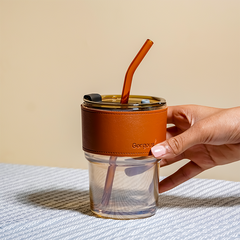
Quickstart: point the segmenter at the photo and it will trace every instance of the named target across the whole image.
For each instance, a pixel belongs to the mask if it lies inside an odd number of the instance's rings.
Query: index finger
[[[186,119],[185,108],[187,107],[182,106],[178,105],[180,106],[168,106],[167,113],[167,123],[170,124],[175,124],[175,122],[176,118],[180,119],[183,118],[181,119]]]

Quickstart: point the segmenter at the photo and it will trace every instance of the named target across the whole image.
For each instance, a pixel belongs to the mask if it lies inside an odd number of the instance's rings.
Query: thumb
[[[158,144],[151,148],[151,151],[155,158],[163,158],[167,159],[170,158],[174,158],[182,153],[189,148],[199,143],[200,143],[198,135],[199,135],[199,131],[192,126],[191,128],[190,128],[184,132],[163,142]]]

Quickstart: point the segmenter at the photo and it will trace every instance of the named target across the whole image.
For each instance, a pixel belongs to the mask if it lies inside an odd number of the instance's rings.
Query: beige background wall
[[[225,108],[240,106],[240,0],[158,0],[154,1],[130,0],[126,1],[84,0],[0,0],[0,55],[1,101],[0,118],[1,162],[76,168],[87,168],[87,162],[84,158],[81,148],[80,105],[84,93],[97,92],[104,94],[121,94],[124,76],[129,64],[147,38],[154,40],[154,45],[135,73],[131,93],[160,96],[167,99],[168,105],[185,104],[198,104]],[[240,162],[209,170],[198,176],[205,178],[214,178],[240,181]],[[162,175],[168,175],[177,169],[182,162],[162,170]]]

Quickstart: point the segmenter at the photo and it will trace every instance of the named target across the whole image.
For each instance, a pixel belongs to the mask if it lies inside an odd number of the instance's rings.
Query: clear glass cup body
[[[158,200],[159,165],[157,160],[153,156],[141,157],[113,157],[89,153],[85,152],[85,156],[89,163],[89,175],[90,203],[91,211],[100,217],[118,219],[135,219],[149,217],[155,214]]]

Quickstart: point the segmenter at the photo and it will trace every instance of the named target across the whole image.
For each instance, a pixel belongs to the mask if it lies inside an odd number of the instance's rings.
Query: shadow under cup
[[[94,101],[84,98],[84,102],[82,105],[82,120],[83,148],[86,158],[89,162],[90,202],[91,210],[100,217],[119,219],[134,219],[148,217],[155,214],[158,197],[158,193],[159,169],[158,160],[151,155],[151,147],[160,142],[166,140],[167,109],[165,100],[161,98],[146,96],[136,96],[130,95],[128,104],[120,104],[121,95],[105,95],[98,101]]]

